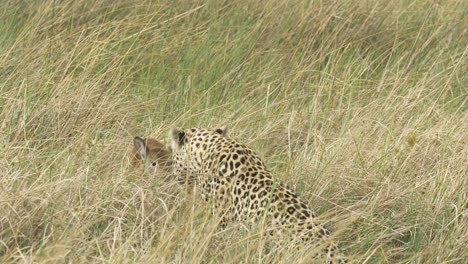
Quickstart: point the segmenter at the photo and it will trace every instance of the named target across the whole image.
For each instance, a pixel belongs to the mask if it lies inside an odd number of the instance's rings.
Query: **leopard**
[[[328,264],[343,263],[348,263],[348,259],[340,251],[337,244],[331,238],[331,232],[326,223],[320,220],[312,209],[291,189],[284,184],[275,179],[263,160],[257,153],[247,146],[228,136],[228,128],[224,126],[216,129],[204,128],[172,128],[169,133],[173,171],[174,175],[183,175],[194,178],[199,187],[202,199],[212,204],[213,212],[221,216],[223,223],[227,221],[255,223],[263,220],[267,226],[279,233],[284,231],[293,235],[293,240],[301,243],[316,244],[316,248],[320,248],[321,253],[313,258],[323,258]]]

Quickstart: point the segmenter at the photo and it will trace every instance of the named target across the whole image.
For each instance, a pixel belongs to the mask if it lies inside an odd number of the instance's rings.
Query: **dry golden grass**
[[[467,5],[465,1],[360,1],[246,1],[14,1],[0,2],[0,262],[52,263],[56,262],[117,263],[310,263],[311,252],[274,249],[259,229],[248,230],[240,224],[233,224],[225,230],[219,229],[195,190],[149,177],[128,165],[133,136],[152,136],[162,140],[170,127],[207,127],[228,124],[231,135],[261,153],[277,178],[294,188],[324,219],[329,219],[343,251],[356,263],[468,263],[467,179],[468,157],[467,70]]]

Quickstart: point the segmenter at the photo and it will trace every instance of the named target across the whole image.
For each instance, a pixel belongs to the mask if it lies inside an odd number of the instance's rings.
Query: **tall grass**
[[[7,1],[0,2],[0,262],[83,262],[230,263],[311,262],[308,251],[273,250],[262,232],[234,224],[220,230],[195,192],[157,178],[149,179],[138,169],[130,168],[128,160],[132,137],[136,135],[165,139],[169,127],[229,125],[232,136],[261,153],[276,177],[296,190],[335,229],[335,238],[351,260],[360,263],[464,263],[468,262],[467,175],[468,162],[467,65],[467,1],[383,1],[346,0],[342,1],[129,1]]]

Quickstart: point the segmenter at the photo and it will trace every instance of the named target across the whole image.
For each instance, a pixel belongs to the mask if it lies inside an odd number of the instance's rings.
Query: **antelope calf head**
[[[148,174],[153,175],[157,173],[163,172],[170,173],[172,170],[172,150],[168,147],[159,141],[152,138],[148,138],[144,139],[139,137],[135,137],[133,141],[134,145],[132,156],[132,165],[143,161],[145,165],[145,170]]]

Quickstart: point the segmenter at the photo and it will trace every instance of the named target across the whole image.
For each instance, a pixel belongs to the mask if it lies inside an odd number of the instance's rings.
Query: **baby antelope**
[[[139,137],[135,137],[133,141],[134,147],[132,154],[132,159],[131,163],[135,165],[141,161],[145,162],[145,170],[148,174],[153,175],[162,171],[168,173],[170,173],[172,169],[172,150],[157,140],[152,138],[148,138],[144,139]]]

